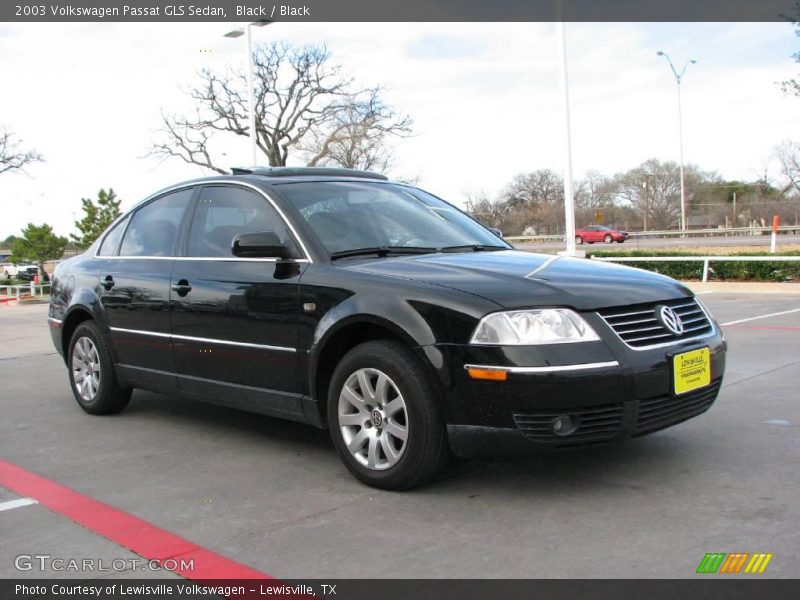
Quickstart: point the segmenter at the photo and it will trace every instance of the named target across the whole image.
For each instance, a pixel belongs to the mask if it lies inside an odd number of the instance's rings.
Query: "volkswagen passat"
[[[122,411],[136,388],[208,401],[327,428],[345,465],[359,480],[381,488],[407,489],[430,480],[452,456],[575,447],[621,440],[668,427],[707,411],[719,392],[725,359],[725,342],[717,324],[688,289],[672,279],[650,272],[582,259],[519,252],[457,208],[421,190],[370,173],[326,169],[258,168],[180,184],[147,198],[110,227],[86,253],[61,263],[55,272],[49,321],[55,347],[64,356],[74,397],[86,413],[104,414]]]

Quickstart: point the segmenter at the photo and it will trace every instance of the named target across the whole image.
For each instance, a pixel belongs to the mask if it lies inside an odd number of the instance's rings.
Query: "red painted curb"
[[[0,459],[0,484],[18,494],[32,499],[51,510],[147,559],[162,562],[168,559],[176,559],[179,567],[181,560],[194,560],[193,570],[177,568],[173,572],[189,580],[252,579],[273,579],[270,575],[258,571],[209,550],[136,517]]]

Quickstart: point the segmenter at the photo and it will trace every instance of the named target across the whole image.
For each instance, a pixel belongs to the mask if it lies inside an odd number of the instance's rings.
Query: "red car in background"
[[[614,242],[623,243],[630,235],[626,232],[615,230],[605,226],[596,225],[598,226],[590,226],[576,230],[575,238],[576,244],[603,242],[609,244]]]

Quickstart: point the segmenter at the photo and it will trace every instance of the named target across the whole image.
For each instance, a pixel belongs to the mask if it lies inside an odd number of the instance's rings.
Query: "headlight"
[[[598,336],[586,321],[572,310],[567,309],[553,308],[493,313],[482,318],[470,340],[470,344],[511,345],[527,345],[568,343],[599,340]]]

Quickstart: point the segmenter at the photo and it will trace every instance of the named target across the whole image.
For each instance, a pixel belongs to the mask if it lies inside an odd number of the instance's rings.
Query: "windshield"
[[[444,248],[463,247],[467,249],[478,247],[510,248],[507,244],[469,217],[446,203],[420,190],[397,185],[356,182],[304,182],[299,184],[286,184],[279,186],[280,193],[286,198],[313,231],[330,254],[366,248],[416,248],[433,252]]]

